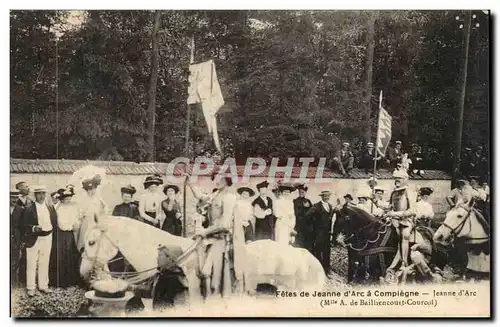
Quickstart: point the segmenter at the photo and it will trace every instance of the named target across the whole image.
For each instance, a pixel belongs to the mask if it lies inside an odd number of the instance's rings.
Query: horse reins
[[[467,209],[467,214],[461,222],[454,228],[443,222],[442,225],[443,226],[449,229],[452,237],[452,239],[459,239],[458,235],[463,229],[467,221],[469,221],[469,230],[472,230],[472,222],[470,218],[473,208],[472,206],[468,211]],[[489,239],[489,236],[485,237],[477,238],[470,238],[462,237],[462,239],[469,240],[480,240]]]

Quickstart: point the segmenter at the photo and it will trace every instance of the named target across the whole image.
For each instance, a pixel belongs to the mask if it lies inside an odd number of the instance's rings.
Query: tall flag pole
[[[382,106],[382,92],[381,90],[379,100],[379,105],[378,124],[376,141],[375,152],[375,158],[379,155],[385,158],[386,151],[391,139],[392,133],[392,117],[388,113]],[[377,163],[377,160],[374,160],[374,171],[373,177],[375,180],[375,175]],[[375,189],[375,183],[372,183],[372,198],[374,197]],[[373,200],[371,208],[373,213]]]
[[[187,214],[186,210],[187,200],[187,176],[185,177],[183,188],[183,237],[186,237],[186,218]],[[187,102],[187,114],[186,125],[185,148],[185,155],[188,156],[189,152],[189,145],[190,125],[191,105]],[[194,53],[195,49],[194,36],[192,34],[190,42],[190,65],[194,64]],[[191,76],[188,78],[191,79]]]

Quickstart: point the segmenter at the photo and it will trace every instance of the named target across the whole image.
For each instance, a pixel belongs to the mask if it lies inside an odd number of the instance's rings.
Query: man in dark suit
[[[50,254],[52,246],[52,231],[57,222],[57,215],[53,206],[46,203],[46,197],[47,189],[43,186],[39,186],[34,188],[35,201],[26,206],[23,216],[23,227],[25,235],[26,256],[27,260],[26,275],[27,292],[28,296],[34,296],[36,287],[36,278],[38,273],[38,288],[43,293],[49,293],[53,292],[48,288],[49,279],[48,275]]]
[[[29,197],[30,190],[28,184],[23,181],[16,184],[16,190],[18,194],[13,203],[14,204],[11,210],[11,255],[12,261],[11,268],[12,284],[24,284],[26,280],[26,261],[25,248],[23,242],[24,231],[22,227],[22,222],[24,211],[27,205],[33,202]]]
[[[387,152],[387,156],[389,167],[393,169],[397,168],[399,163],[401,163],[401,160],[403,156],[402,142],[400,141],[396,141],[395,144],[395,148],[389,147]]]
[[[312,202],[306,198],[306,194],[308,187],[302,184],[297,186],[299,194],[298,198],[294,199],[294,210],[296,218],[296,225],[297,237],[296,244],[300,247],[304,248],[308,250],[312,253],[312,245],[314,237],[313,231],[312,220],[306,216],[307,212],[312,206]]]
[[[372,172],[373,174],[373,170],[374,162],[377,161],[377,166],[380,167],[381,160],[382,158],[377,152],[372,142],[368,142],[367,144],[367,148],[362,152],[360,159],[360,168],[364,168],[366,173]]]
[[[330,243],[332,224],[332,218],[334,213],[332,205],[328,201],[330,200],[331,192],[327,191],[323,191],[320,193],[321,201],[313,205],[306,215],[313,221],[313,234],[314,238],[313,249],[313,254],[321,263],[327,275],[330,273],[330,251],[331,253]]]
[[[342,149],[336,151],[333,159],[334,167],[338,172],[345,176],[350,176],[354,163],[354,156],[349,148],[350,144],[347,142],[342,143]]]
[[[268,239],[275,240],[274,233],[274,227],[276,220],[276,218],[273,213],[273,203],[271,198],[267,196],[268,189],[269,183],[266,181],[257,184],[256,188],[258,189],[259,195],[252,203],[254,210],[254,216],[256,217],[255,230],[255,240]]]

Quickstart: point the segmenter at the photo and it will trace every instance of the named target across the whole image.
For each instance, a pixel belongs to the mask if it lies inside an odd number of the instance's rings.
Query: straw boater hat
[[[45,185],[37,185],[36,187],[35,185],[33,192],[36,193],[46,193],[47,191],[47,189]]]
[[[365,199],[371,198],[371,192],[369,190],[363,189],[364,190],[360,190],[357,194],[357,198],[359,199],[360,198],[367,198]]]
[[[398,141],[395,142],[395,144],[402,144],[402,142],[398,140]]]
[[[325,190],[319,193],[321,194],[318,195],[323,196],[331,196],[332,194],[333,193],[327,190]]]
[[[350,146],[350,143],[348,142],[343,142],[342,145],[345,146]]]
[[[177,185],[169,184],[167,185],[165,185],[163,189],[163,191],[166,195],[168,189],[173,189],[176,194],[178,193],[180,189],[179,188]]]
[[[367,147],[374,147],[374,144],[372,142],[368,142],[367,145]]]
[[[241,195],[244,192],[248,192],[251,198],[252,197],[255,195],[255,192],[251,187],[247,186],[242,186],[237,189],[237,193]]]
[[[383,193],[386,192],[384,191],[386,190],[381,187],[375,187],[374,190],[375,192],[380,191]]]
[[[133,195],[137,192],[136,191],[135,187],[129,184],[130,185],[125,186],[121,188],[121,193],[124,194],[122,193]]]

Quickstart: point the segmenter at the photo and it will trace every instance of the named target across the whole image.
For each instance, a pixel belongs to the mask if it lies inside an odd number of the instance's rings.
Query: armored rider
[[[390,218],[400,238],[400,246],[393,261],[388,269],[394,270],[399,261],[401,260],[404,266],[408,266],[408,257],[410,236],[414,228],[414,224],[416,196],[408,187],[407,185],[409,177],[405,169],[398,169],[393,172],[393,177],[395,181],[395,188],[391,194],[390,201],[391,209],[386,213],[386,217]]]

